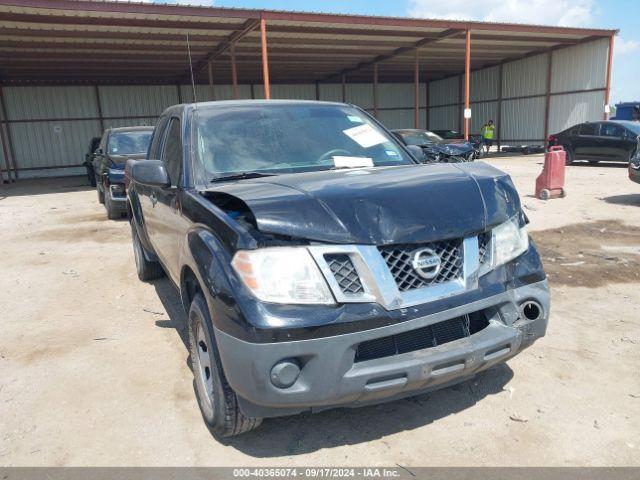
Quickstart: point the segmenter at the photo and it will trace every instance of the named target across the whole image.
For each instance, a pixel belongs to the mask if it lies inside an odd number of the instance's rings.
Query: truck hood
[[[503,222],[520,211],[519,198],[510,178],[504,173],[482,162],[465,164],[432,164],[287,174],[216,185],[203,193],[223,193],[237,198],[244,202],[254,215],[259,231],[284,235],[321,242],[382,245],[396,243],[422,243],[437,240],[471,235]]]

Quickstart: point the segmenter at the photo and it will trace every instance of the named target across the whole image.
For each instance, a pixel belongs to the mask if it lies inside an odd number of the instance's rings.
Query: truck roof
[[[277,100],[253,99],[251,100],[228,100],[178,104],[167,108],[163,113],[164,114],[174,113],[178,111],[192,110],[197,108],[206,109],[218,107],[239,106],[244,106],[281,105],[294,105],[315,104],[319,104],[339,106],[344,106],[350,104],[339,102],[320,101],[310,100]]]

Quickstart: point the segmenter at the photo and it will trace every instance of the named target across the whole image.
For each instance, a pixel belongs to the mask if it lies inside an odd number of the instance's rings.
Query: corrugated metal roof
[[[141,2],[122,2],[86,0],[0,0],[0,81],[7,83],[23,82],[156,83],[187,82],[186,34],[189,34],[197,83],[207,83],[206,59],[234,35],[243,34],[237,45],[239,78],[242,83],[258,83],[262,77],[260,38],[255,22],[262,17],[266,20],[271,77],[274,83],[295,83],[339,80],[341,73],[348,72],[350,82],[371,81],[371,68],[366,64],[378,57],[385,57],[400,48],[411,46],[426,39],[429,43],[420,48],[421,79],[434,79],[458,73],[463,69],[464,29],[472,30],[472,68],[477,69],[545,50],[612,35],[615,31],[514,24],[350,15],[176,5]],[[398,55],[378,63],[380,81],[405,82],[412,79],[413,55]],[[229,83],[230,65],[228,51],[217,57],[214,80],[218,83]]]

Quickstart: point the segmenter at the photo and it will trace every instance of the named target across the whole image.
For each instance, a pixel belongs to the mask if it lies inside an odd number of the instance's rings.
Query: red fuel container
[[[562,146],[552,146],[545,155],[543,171],[536,179],[536,197],[545,200],[552,198],[565,197],[566,193],[564,188],[565,176],[566,154]]]

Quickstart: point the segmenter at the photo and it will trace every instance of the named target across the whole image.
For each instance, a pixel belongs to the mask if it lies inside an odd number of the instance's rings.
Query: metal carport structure
[[[601,118],[609,101],[614,30],[551,27],[547,26],[309,13],[83,0],[0,0],[0,64],[1,162],[3,179],[16,179],[20,171],[57,171],[78,166],[90,137],[111,126],[152,122],[167,105],[193,100],[187,51],[187,36],[190,44],[198,100],[237,98],[304,98],[345,101],[364,107],[391,127],[458,128],[468,134],[490,117],[496,119],[499,142],[543,142],[548,133],[568,123]],[[471,119],[462,112],[473,109]]]

